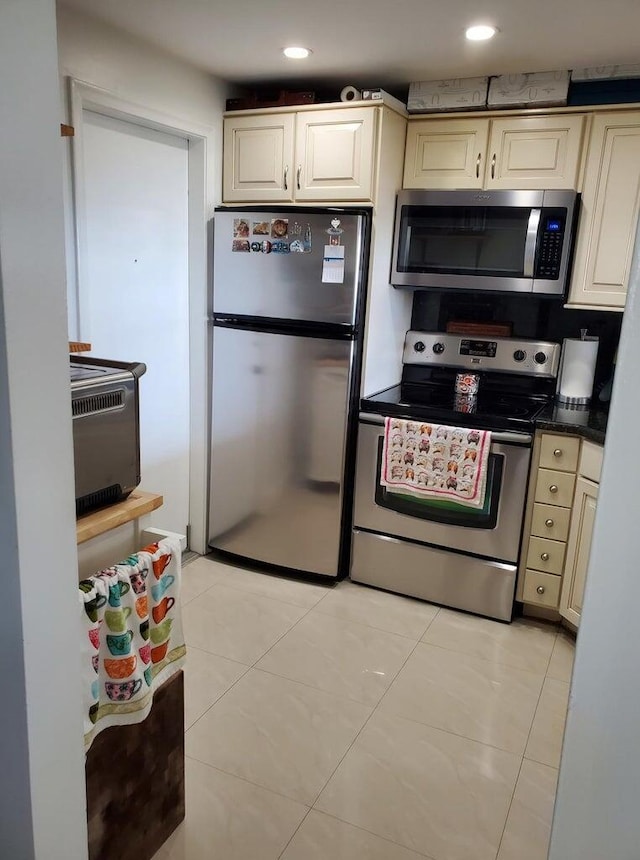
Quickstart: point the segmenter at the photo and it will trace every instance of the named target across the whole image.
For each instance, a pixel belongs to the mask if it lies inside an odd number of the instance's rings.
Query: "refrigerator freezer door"
[[[331,577],[337,576],[340,545],[344,460],[353,342],[331,340],[216,326],[214,330],[213,398],[209,546],[252,560]],[[323,468],[318,469],[318,450],[322,451]],[[330,424],[333,432],[327,435],[322,422]]]
[[[358,214],[338,212],[268,212],[240,210],[215,212],[214,228],[213,313],[231,316],[244,315],[353,325],[356,318],[356,300],[360,278],[364,217]],[[333,237],[344,249],[344,277],[341,283],[322,282],[325,250]],[[301,253],[291,249],[297,247],[308,249]],[[340,221],[338,227],[331,227],[334,220]]]

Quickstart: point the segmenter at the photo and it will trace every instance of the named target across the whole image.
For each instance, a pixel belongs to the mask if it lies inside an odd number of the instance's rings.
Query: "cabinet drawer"
[[[568,535],[571,511],[567,508],[549,505],[534,503],[533,514],[531,525],[531,534],[539,537],[546,538],[556,541],[566,541]]]
[[[548,540],[549,539],[532,536],[529,542],[526,567],[558,575],[562,575],[566,545],[564,542]]]
[[[559,599],[562,577],[527,569],[525,573],[525,577],[523,591],[523,601],[527,603],[540,605],[550,608],[557,608],[559,604]]]
[[[580,449],[580,439],[574,437],[561,435],[543,434],[542,438],[539,463],[539,467],[563,471],[575,472],[577,468]]]
[[[567,507],[571,507],[573,496],[576,477],[575,474],[540,468],[538,472],[536,483],[535,500],[537,502]]]

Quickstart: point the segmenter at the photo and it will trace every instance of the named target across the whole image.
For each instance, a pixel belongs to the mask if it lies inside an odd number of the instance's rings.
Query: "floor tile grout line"
[[[427,855],[415,848],[411,848],[404,844],[396,841],[386,836],[382,836],[360,825],[354,824],[345,820],[330,812],[312,807],[309,811],[328,817],[340,823],[360,831],[392,845],[414,853],[422,860],[435,860],[431,855]]]
[[[293,606],[299,609],[303,609],[309,611],[315,607],[317,603],[310,607],[284,599],[280,597],[276,597],[241,587],[228,582],[224,578],[212,584],[206,591],[194,598],[186,602],[190,603],[212,590],[216,587],[221,586],[229,588],[236,592],[238,592],[278,603],[283,603],[289,606]],[[325,598],[320,598],[318,602]]]
[[[355,699],[346,694],[337,692],[313,685],[307,682],[291,678],[285,675],[280,674],[272,669],[266,669],[257,665],[249,667],[256,671],[287,681],[291,683],[298,684],[313,691],[326,694],[373,710],[377,707],[377,704],[368,703],[358,699]]]
[[[523,765],[524,757],[521,758],[521,759],[516,778],[509,802],[497,849],[496,854],[496,858],[498,857],[501,849],[509,818],[514,799]]]
[[[509,669],[511,669],[540,677],[544,680],[547,676],[542,669],[539,671],[531,669],[527,669],[497,660],[465,652],[452,649],[435,643],[427,642],[421,639],[418,644],[439,649],[451,654],[455,654],[461,657],[465,657],[471,660],[478,660],[482,662],[503,667]]]
[[[521,774],[526,752],[540,704],[547,676],[545,672],[544,680],[541,686],[533,716],[525,744],[519,769],[510,801],[501,836],[496,857],[499,855],[506,830],[509,817],[515,796],[519,779]],[[553,647],[547,663],[547,670],[553,653]],[[557,638],[557,633],[554,641],[554,649]]]
[[[245,666],[245,664],[240,664],[246,667],[245,669],[239,677],[225,690],[211,704],[187,729],[186,727],[184,733],[186,737],[187,732],[194,728],[199,721],[232,689],[233,689],[240,680],[251,670],[252,666]]]
[[[195,756],[185,754],[185,757],[217,772],[230,776],[256,788],[304,807],[310,812],[313,807],[306,802],[263,785],[238,774],[197,758]]]
[[[367,718],[341,758],[316,796],[311,807],[314,808],[320,796],[338,769],[349,752],[353,747],[375,713],[380,703],[386,694],[386,690],[376,706],[372,708],[371,713]],[[415,650],[418,644],[416,641],[416,644],[398,670],[394,679],[400,673]]]
[[[224,691],[196,721],[187,729],[185,729],[185,733],[190,730],[217,704],[236,686],[239,681],[247,675],[250,670],[263,671],[258,669],[256,664],[291,630],[306,616],[307,612],[297,620],[291,628],[283,633],[268,649],[251,664],[246,664],[232,658],[212,652],[204,652],[206,653],[236,662],[241,665],[246,666],[246,670],[238,677],[228,689]],[[187,660],[189,647],[197,648],[197,646],[189,646],[187,643]],[[204,649],[200,648],[196,650],[204,651]]]
[[[416,637],[390,630],[364,621],[352,619],[323,610],[319,607],[325,598],[323,598],[313,607],[313,611],[316,611],[320,614],[335,618],[339,620],[351,623],[359,624],[381,632],[387,633],[409,639],[415,641]],[[431,620],[427,626],[418,637],[418,642],[425,635],[431,622]],[[427,604],[433,606],[435,604]]]
[[[295,829],[286,843],[284,847],[278,856],[278,860],[282,860],[281,859],[294,838],[312,811],[313,807],[309,807],[307,811],[298,825]]]

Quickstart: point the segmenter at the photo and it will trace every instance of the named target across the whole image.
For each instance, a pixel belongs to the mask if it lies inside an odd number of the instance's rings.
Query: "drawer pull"
[[[541,595],[544,594],[545,590],[545,587],[541,585],[539,585],[536,589],[537,593]]]
[[[549,527],[547,528],[552,528],[554,525],[554,520],[550,518],[549,518],[545,520],[545,526]]]
[[[548,552],[543,552],[540,557],[542,561],[548,561],[550,557]]]
[[[558,458],[562,456],[563,452],[562,449],[556,448],[553,452],[554,457]]]
[[[549,492],[553,494],[556,494],[558,491],[558,486],[556,485],[550,485],[549,488]]]

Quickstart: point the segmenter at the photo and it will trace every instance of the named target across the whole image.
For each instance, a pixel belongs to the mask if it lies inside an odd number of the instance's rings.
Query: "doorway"
[[[77,253],[69,271],[71,337],[93,343],[93,354],[115,359],[132,355],[135,361],[144,361],[150,369],[141,380],[141,398],[150,376],[152,361],[136,347],[147,336],[150,347],[161,347],[166,377],[161,394],[150,398],[154,410],[150,428],[156,435],[145,466],[145,437],[142,441],[142,488],[163,493],[165,504],[151,519],[154,526],[183,533],[188,522],[191,550],[206,552],[206,489],[209,400],[207,363],[208,347],[207,304],[207,149],[215,154],[217,141],[210,128],[135,104],[94,86],[69,78],[71,121],[75,129],[71,163]],[[114,287],[126,284],[100,236],[107,227],[114,235],[119,228],[122,245],[130,254],[121,258],[128,266],[127,276],[140,270],[140,263],[168,239],[180,239],[181,270],[180,307],[173,319],[175,331],[181,331],[181,349],[176,350],[167,340],[167,326],[171,310],[161,279],[154,280],[144,302],[129,291],[122,306],[114,298]],[[173,157],[173,168],[178,168],[180,203],[169,207],[164,172],[149,155],[150,148]],[[149,206],[157,205],[167,213],[180,212],[179,227],[169,221],[171,229],[161,232],[151,230]],[[124,148],[138,153],[138,164],[122,166],[122,161],[113,162],[113,151]],[[114,201],[113,210],[119,223],[109,223],[100,199],[101,194]],[[97,312],[105,295],[110,297],[115,324],[106,324],[107,314]],[[145,175],[148,194],[124,207],[124,201],[142,186]],[[156,268],[163,278],[177,273],[173,263],[164,267],[156,262]],[[92,181],[92,162],[98,177],[98,188],[92,192],[86,180]],[[126,181],[126,169],[134,171],[133,184]],[[140,216],[132,221],[124,210],[137,211]],[[109,194],[109,188],[120,185],[121,195]],[[138,230],[141,239],[134,247],[131,237]],[[172,388],[166,384],[169,379],[182,381]],[[102,292],[93,288],[92,283],[103,282]],[[97,156],[90,151],[98,138]],[[108,166],[113,178],[110,184],[106,171]]]

